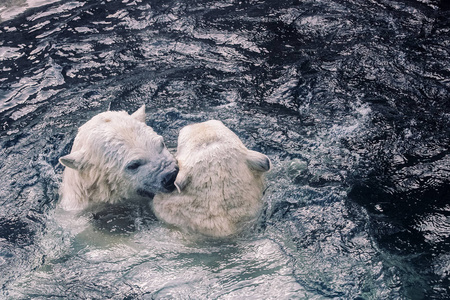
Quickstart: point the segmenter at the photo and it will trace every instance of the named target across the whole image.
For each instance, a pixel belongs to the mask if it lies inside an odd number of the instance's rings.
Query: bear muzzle
[[[163,176],[161,183],[161,185],[163,188],[164,189],[163,192],[172,192],[176,188],[174,183],[179,171],[179,169],[178,167],[174,167],[176,168],[172,171],[164,175]]]
[[[141,197],[153,199],[153,198],[155,194],[156,193],[153,193],[145,189],[138,189],[136,192],[137,195]]]

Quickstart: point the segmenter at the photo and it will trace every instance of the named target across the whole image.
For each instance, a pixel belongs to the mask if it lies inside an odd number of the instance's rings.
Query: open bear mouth
[[[149,198],[153,198],[155,194],[146,190],[142,189],[138,189],[137,192],[138,195],[144,197]]]
[[[169,193],[175,190],[175,181],[179,171],[178,167],[176,167],[172,172],[165,175],[162,181],[162,187],[161,191]]]
[[[171,184],[168,184],[163,187],[161,191],[161,192],[166,193],[170,193],[176,189],[176,187],[173,181]]]

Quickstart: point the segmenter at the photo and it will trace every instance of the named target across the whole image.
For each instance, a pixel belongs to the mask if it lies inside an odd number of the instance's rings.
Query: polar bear
[[[143,106],[131,115],[123,111],[109,111],[98,114],[79,128],[78,133],[74,141],[71,153],[59,159],[60,163],[66,167],[63,174],[63,179],[60,191],[60,206],[65,210],[82,210],[93,204],[112,204],[127,200],[149,200],[158,192],[172,192],[175,188],[174,183],[178,170],[175,158],[171,155],[163,142],[163,138],[154,132],[152,128],[145,124],[145,106]]]
[[[161,220],[169,224],[188,231],[211,237],[228,237],[240,232],[244,228],[253,223],[259,216],[263,207],[264,175],[271,168],[271,162],[267,156],[255,151],[248,150],[237,136],[221,122],[216,120],[211,120],[206,122],[189,125],[181,129],[178,139],[177,158],[180,170],[176,179],[175,184],[178,190],[167,194],[158,194],[153,198],[152,207],[155,215]]]

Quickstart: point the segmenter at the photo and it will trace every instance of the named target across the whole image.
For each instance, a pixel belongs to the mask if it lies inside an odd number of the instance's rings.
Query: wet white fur
[[[136,190],[141,188],[156,192],[159,188],[158,173],[167,165],[171,164],[175,165],[175,161],[165,147],[161,136],[157,135],[151,128],[145,124],[145,105],[131,115],[123,111],[111,111],[100,113],[79,128],[70,154],[60,158],[60,162],[66,167],[60,191],[60,206],[66,210],[80,210],[86,208],[92,203],[115,203],[124,199],[137,198]],[[140,173],[125,172],[125,165],[135,159],[140,159],[150,162]]]
[[[248,150],[237,136],[219,121],[212,120],[202,123],[194,124],[184,127],[180,132],[178,140],[177,158],[180,170],[174,185],[180,189],[169,194],[157,194],[153,201],[153,209],[158,218],[170,224],[185,230],[213,237],[226,237],[237,233],[257,219],[260,215],[263,204],[262,199],[264,188],[264,179],[263,173],[270,169],[270,161],[267,156],[254,151]]]

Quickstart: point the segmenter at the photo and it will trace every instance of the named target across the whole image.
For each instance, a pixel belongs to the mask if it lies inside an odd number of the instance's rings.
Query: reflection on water
[[[449,297],[450,248],[449,241],[449,120],[449,10],[442,1],[356,1],[195,1],[107,0],[99,1],[8,1],[0,5],[0,133],[1,137],[0,240],[1,297],[12,299],[65,297],[84,298],[141,299],[166,298],[226,299],[242,297],[272,299],[421,299]],[[148,124],[164,137],[169,148],[175,148],[179,129],[188,124],[214,118],[222,120],[252,149],[268,154],[275,167],[268,176],[267,209],[257,229],[235,240],[223,242],[195,241],[138,212],[127,226],[121,226],[125,214],[112,215],[111,226],[98,226],[100,215],[71,216],[55,210],[62,170],[57,158],[69,152],[77,128],[94,115],[107,109],[133,111],[143,103],[147,104]]]
[[[0,4],[0,22],[6,21],[11,19],[28,10],[28,9],[38,7],[60,1],[61,0],[3,0]]]

